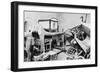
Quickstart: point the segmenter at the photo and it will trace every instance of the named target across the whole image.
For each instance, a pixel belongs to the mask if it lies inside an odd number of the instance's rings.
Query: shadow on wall
[[[34,30],[38,30],[39,29],[38,26],[39,28],[38,20],[41,19],[52,19],[50,18],[54,17],[58,19],[59,31],[63,31],[61,30],[65,31],[66,30],[74,27],[81,24],[81,19],[80,18],[82,15],[85,19],[86,14],[80,14],[76,13],[78,14],[72,13],[62,13],[58,12],[60,13],[50,12],[31,12],[25,11],[25,21],[29,21],[28,22],[27,26],[28,24],[28,29]],[[86,21],[87,26],[90,26],[90,14],[87,14],[87,23]]]

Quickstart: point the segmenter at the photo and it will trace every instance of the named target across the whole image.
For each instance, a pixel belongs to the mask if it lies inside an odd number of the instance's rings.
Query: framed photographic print
[[[38,70],[57,69],[71,68],[84,67],[92,67],[97,66],[97,7],[95,6],[90,6],[74,5],[56,4],[42,3],[22,2],[12,2],[11,5],[11,70],[14,71],[23,71]]]

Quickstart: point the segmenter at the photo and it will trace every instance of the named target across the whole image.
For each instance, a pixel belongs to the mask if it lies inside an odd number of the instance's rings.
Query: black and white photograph
[[[68,5],[60,4],[39,3],[24,2],[12,2],[12,25],[12,39],[11,58],[11,70],[14,71],[23,71],[38,70],[57,69],[69,68],[86,67],[92,67],[97,66],[97,7],[95,6]]]
[[[26,62],[43,61],[63,60],[77,60],[90,59],[91,57],[91,45],[90,41],[91,35],[90,36],[91,29],[90,31],[91,21],[90,22],[91,15],[88,13],[77,13],[57,12],[44,12],[28,11],[24,11],[24,51],[24,61]]]

